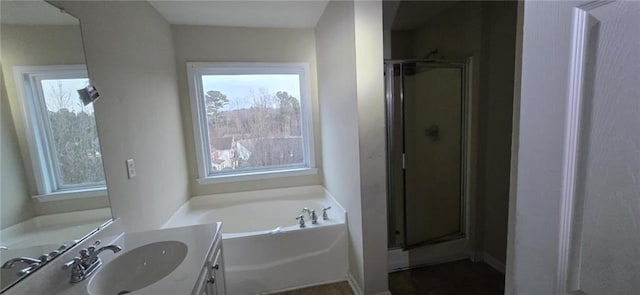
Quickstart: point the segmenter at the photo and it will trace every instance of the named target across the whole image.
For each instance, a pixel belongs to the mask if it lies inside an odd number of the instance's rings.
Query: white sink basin
[[[162,241],[144,245],[117,256],[114,260],[104,265],[91,277],[88,287],[89,293],[93,295],[113,295],[126,294],[140,289],[150,285],[162,279],[168,275],[179,266],[187,255],[188,248],[186,244],[178,241]]]

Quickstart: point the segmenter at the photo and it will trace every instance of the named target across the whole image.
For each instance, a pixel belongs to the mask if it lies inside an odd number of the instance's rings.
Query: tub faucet
[[[295,219],[299,221],[299,226],[300,228],[304,228],[306,227],[304,217],[304,215],[300,215]]]
[[[327,206],[329,207],[326,207],[322,209],[323,213],[323,220],[328,220],[329,218],[326,211],[332,208],[330,207],[332,206]]]
[[[311,209],[305,207],[303,210],[303,213],[308,213],[310,218],[312,222],[312,224],[317,224],[318,222],[318,218],[315,210]]]

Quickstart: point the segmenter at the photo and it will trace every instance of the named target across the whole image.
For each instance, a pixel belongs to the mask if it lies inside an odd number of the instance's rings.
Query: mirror
[[[110,220],[111,215],[92,104],[83,106],[76,91],[89,85],[79,21],[44,1],[3,1],[0,20],[1,27],[0,76],[1,85],[0,192],[0,283],[3,291],[34,271]]]

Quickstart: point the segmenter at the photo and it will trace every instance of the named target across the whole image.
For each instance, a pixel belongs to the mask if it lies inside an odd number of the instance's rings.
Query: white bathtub
[[[193,197],[178,210],[163,227],[167,228],[222,221],[224,259],[228,294],[259,294],[324,283],[347,280],[347,233],[344,210],[320,185],[292,188]],[[307,219],[307,228],[300,228],[295,218],[305,206],[316,211],[319,218],[319,224],[313,224]],[[322,207],[333,207],[328,212],[329,220],[322,220]]]

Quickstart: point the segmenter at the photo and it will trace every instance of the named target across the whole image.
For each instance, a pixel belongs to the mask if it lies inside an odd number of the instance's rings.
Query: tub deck
[[[292,188],[212,195],[195,197],[180,207],[163,228],[186,226],[205,223],[222,222],[223,241],[227,294],[256,294],[267,293],[299,287],[346,280],[348,267],[346,212],[321,186],[307,186]],[[295,218],[305,207],[316,210],[319,219],[316,225],[307,219],[306,228],[301,228]],[[327,220],[322,219],[322,208],[330,206]]]

